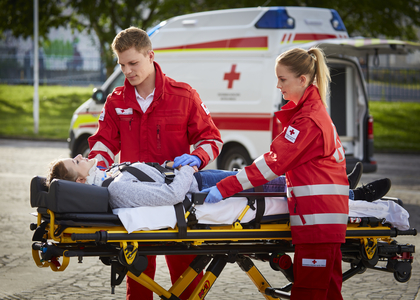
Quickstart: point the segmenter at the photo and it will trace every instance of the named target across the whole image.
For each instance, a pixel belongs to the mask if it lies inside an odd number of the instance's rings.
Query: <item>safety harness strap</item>
[[[186,238],[187,234],[187,224],[184,215],[183,203],[179,203],[175,205],[174,205],[177,222],[178,228],[178,235],[180,239]]]
[[[263,197],[258,197],[260,198],[256,198],[257,204],[255,220],[254,219],[255,224],[255,228],[258,229],[262,226],[260,224],[264,215],[265,209],[265,198]],[[259,192],[264,192],[263,186],[256,186],[258,187],[254,187],[254,191],[258,193]]]
[[[146,164],[155,168],[159,171],[160,171],[163,176],[164,176],[166,185],[167,184],[170,184],[174,179],[175,178],[175,174],[173,170],[162,167],[161,165],[156,162],[148,162]]]

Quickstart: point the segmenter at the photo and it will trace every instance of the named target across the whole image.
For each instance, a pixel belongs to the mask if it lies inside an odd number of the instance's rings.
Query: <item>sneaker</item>
[[[391,187],[391,183],[390,179],[386,178],[378,180],[377,180],[362,186],[358,188],[353,190],[355,198],[355,199],[360,200],[365,200],[370,202],[381,198],[387,194]]]
[[[349,183],[349,188],[351,189],[355,189],[357,186],[362,175],[363,171],[363,165],[361,162],[357,162],[354,167],[354,168],[351,173],[347,175]]]

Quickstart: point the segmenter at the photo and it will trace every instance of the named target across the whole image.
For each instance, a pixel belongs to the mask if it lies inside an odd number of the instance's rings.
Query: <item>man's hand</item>
[[[181,156],[179,156],[174,159],[174,163],[173,167],[176,168],[183,165],[190,165],[191,167],[195,166],[198,168],[200,167],[202,162],[201,161],[197,156],[188,154],[184,154]]]
[[[167,161],[166,163],[166,167],[170,168],[174,168],[174,162],[172,161]],[[198,166],[192,166],[192,168],[193,168],[195,172],[198,172],[199,171],[197,167]],[[175,169],[180,170],[182,166],[182,165],[180,165]]]
[[[217,203],[224,199],[223,198],[223,197],[217,187],[218,186],[213,186],[213,187],[201,190],[200,192],[204,193],[208,193],[207,197],[205,198],[204,202],[211,203]]]

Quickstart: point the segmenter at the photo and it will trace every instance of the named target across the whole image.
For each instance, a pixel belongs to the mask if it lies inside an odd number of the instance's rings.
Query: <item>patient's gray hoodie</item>
[[[166,185],[165,179],[161,172],[155,168],[143,163],[134,163],[130,165],[142,171],[156,182],[144,182],[140,181],[134,176],[128,172],[123,172],[114,179],[108,187],[110,195],[110,204],[111,208],[122,208],[144,206],[155,206],[174,205],[184,200],[186,195],[195,192],[199,192],[198,185],[193,175],[195,171],[191,166],[183,166],[180,171],[175,170],[175,177],[172,183]],[[97,170],[88,177],[100,178],[104,178],[104,171]],[[99,180],[88,180],[88,182],[95,182]]]

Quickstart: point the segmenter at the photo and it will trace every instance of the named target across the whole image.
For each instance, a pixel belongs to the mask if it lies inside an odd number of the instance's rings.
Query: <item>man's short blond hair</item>
[[[139,52],[146,54],[150,50],[152,50],[152,44],[150,39],[147,33],[143,30],[139,28],[132,26],[118,33],[116,37],[115,37],[111,46],[114,53],[120,53],[125,51],[133,47]]]

